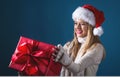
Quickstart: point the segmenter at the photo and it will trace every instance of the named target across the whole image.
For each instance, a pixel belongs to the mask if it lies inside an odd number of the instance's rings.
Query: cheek
[[[74,29],[77,29],[77,26],[74,26]]]
[[[85,34],[87,34],[88,30],[88,28],[86,27],[82,29]]]
[[[76,29],[78,28],[74,27],[74,31],[76,31]]]

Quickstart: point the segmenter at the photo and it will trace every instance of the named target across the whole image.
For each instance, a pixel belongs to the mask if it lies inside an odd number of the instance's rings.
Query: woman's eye
[[[84,23],[82,24],[80,24],[84,26],[88,24]]]
[[[84,26],[86,24],[80,24]]]
[[[78,25],[76,24],[78,23],[74,23],[74,26]]]
[[[76,25],[78,23],[73,23]]]

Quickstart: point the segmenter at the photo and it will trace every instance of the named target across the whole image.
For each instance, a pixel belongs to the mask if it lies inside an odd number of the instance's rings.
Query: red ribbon
[[[51,49],[55,46],[50,45],[52,46],[48,45],[41,45],[40,47],[40,43],[36,42],[33,42],[32,44],[24,42],[25,43],[20,44],[17,48],[17,52],[13,55],[12,59],[12,63],[13,61],[14,63],[19,65],[19,66],[15,68],[19,68],[19,71],[23,71],[26,75],[44,75],[44,74],[46,71],[49,61],[51,57],[51,55],[54,51]]]

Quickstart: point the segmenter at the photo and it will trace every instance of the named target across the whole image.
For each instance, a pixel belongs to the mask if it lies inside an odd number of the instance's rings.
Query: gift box
[[[54,62],[53,60],[52,53],[54,52],[53,48],[55,48],[55,46],[47,43],[42,42],[28,38],[21,36],[20,38],[17,46],[14,53],[13,54],[10,62],[9,67],[16,70],[20,72],[22,72],[23,75],[30,76],[58,76],[60,75],[61,67],[62,67],[61,64],[57,63],[59,62]]]

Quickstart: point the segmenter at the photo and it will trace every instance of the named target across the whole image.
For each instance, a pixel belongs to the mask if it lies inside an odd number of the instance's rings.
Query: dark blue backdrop
[[[104,11],[106,20],[103,24],[103,27],[105,32],[101,39],[106,49],[106,59],[100,65],[100,67],[97,75],[102,76],[116,76],[120,75],[120,61],[119,63],[120,55],[120,48],[119,43],[120,36],[119,32],[120,24],[119,17],[120,11],[119,4],[120,0],[0,0],[0,75],[8,75],[6,76],[13,75],[17,75],[16,71],[9,68],[8,69],[8,65],[10,61],[11,56],[13,53],[17,44],[18,40],[21,35],[38,40],[56,45],[59,43],[63,44],[62,45],[73,38],[73,23],[71,15],[75,8],[76,9],[79,5],[81,6],[84,4],[91,4],[96,7]]]

